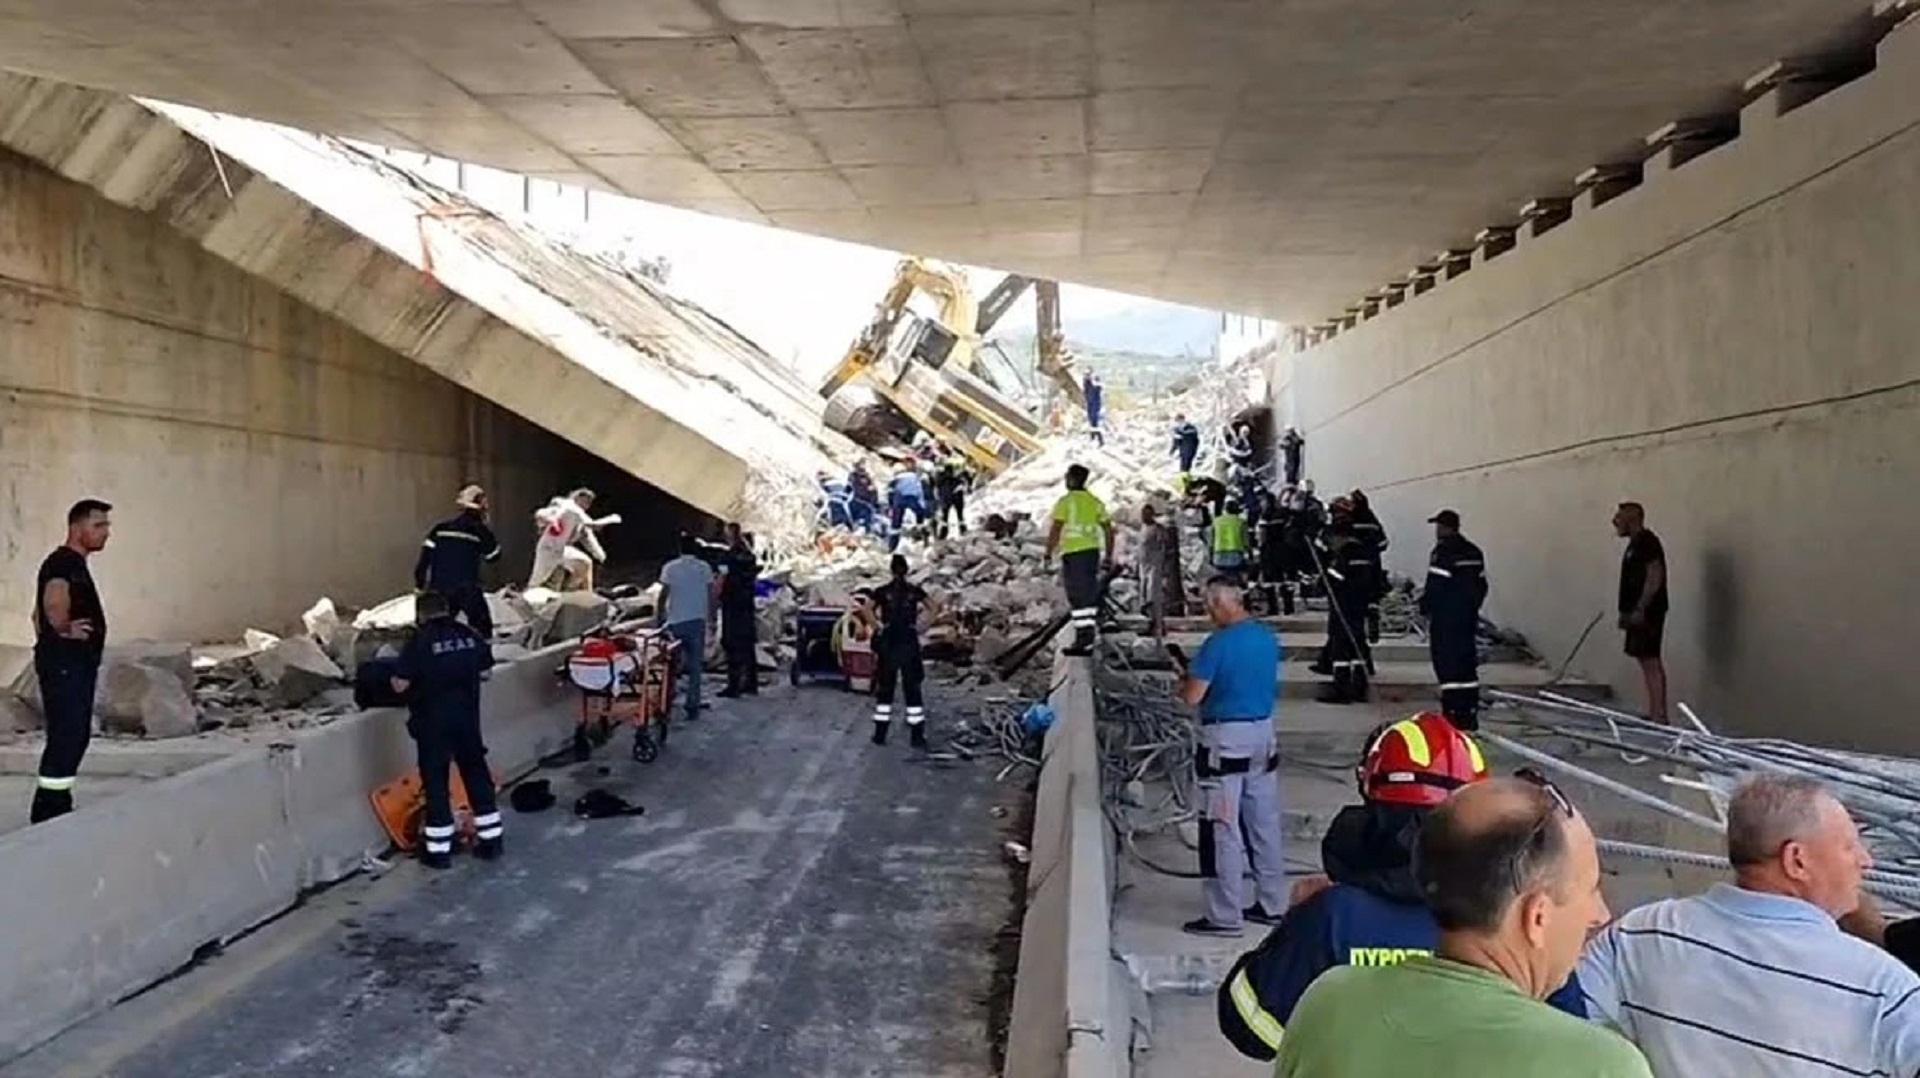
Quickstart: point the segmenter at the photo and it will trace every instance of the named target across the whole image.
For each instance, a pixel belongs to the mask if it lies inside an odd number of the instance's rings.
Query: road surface
[[[887,748],[872,747],[866,702],[828,687],[793,690],[782,684],[757,701],[720,702],[696,724],[677,726],[660,763],[630,764],[622,737],[591,763],[549,771],[562,804],[542,814],[507,813],[507,859],[491,866],[461,856],[454,871],[435,874],[405,862],[378,879],[347,882],[184,975],[74,1030],[5,1070],[6,1075],[107,1073],[145,1078],[288,1075],[888,1076],[987,1076],[996,1072],[990,1027],[1002,1020],[1016,940],[1006,938],[1016,895],[1001,848],[1021,814],[1023,778],[994,782],[998,764],[917,761],[901,728]],[[641,817],[581,822],[568,812],[574,795],[596,784],[646,805]]]

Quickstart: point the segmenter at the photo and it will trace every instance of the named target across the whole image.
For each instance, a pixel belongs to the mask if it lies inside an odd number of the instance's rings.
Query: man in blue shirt
[[[1215,628],[1189,665],[1177,648],[1168,648],[1181,672],[1180,699],[1199,708],[1200,752],[1196,765],[1201,793],[1201,866],[1206,913],[1182,927],[1193,935],[1240,936],[1247,920],[1271,925],[1286,908],[1280,806],[1272,716],[1277,696],[1281,647],[1275,634],[1248,614],[1238,582],[1218,575],[1207,583],[1205,605]],[[1250,853],[1256,888],[1253,905],[1242,904]]]

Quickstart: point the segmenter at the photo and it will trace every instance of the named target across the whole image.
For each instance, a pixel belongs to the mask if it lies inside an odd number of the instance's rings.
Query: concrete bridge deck
[[[454,871],[433,875],[411,863],[339,886],[189,972],[73,1030],[1,1070],[0,1074],[233,1075],[722,1075],[755,1074],[986,1076],[998,1072],[992,1046],[1014,957],[1001,935],[1016,906],[1002,843],[1019,829],[1023,781],[995,782],[996,765],[917,763],[902,730],[886,749],[869,745],[867,701],[832,689],[773,687],[758,702],[722,702],[695,725],[677,727],[659,764],[631,764],[618,740],[590,763],[549,772],[561,804],[537,816],[508,812],[509,857],[495,866],[460,858]],[[605,786],[648,808],[640,818],[581,822],[567,808],[585,786]],[[957,698],[936,692],[932,709],[937,730]]]

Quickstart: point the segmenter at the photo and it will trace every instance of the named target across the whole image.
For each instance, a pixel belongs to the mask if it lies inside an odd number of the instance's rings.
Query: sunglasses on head
[[[1533,823],[1524,842],[1514,849],[1507,863],[1508,874],[1513,890],[1516,894],[1526,891],[1525,861],[1545,838],[1546,830],[1556,810],[1569,820],[1575,817],[1574,807],[1561,790],[1543,773],[1527,766],[1513,772],[1516,777],[1543,790],[1549,796],[1552,806]]]

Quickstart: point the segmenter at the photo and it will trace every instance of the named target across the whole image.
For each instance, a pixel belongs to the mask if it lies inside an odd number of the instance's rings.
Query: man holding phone
[[[1196,763],[1202,820],[1200,856],[1206,914],[1182,926],[1190,934],[1234,937],[1243,933],[1245,921],[1274,924],[1287,908],[1277,764],[1272,718],[1277,696],[1281,647],[1273,631],[1248,615],[1241,586],[1230,577],[1216,576],[1206,584],[1206,610],[1215,628],[1190,662],[1177,644],[1167,647],[1181,677],[1177,690],[1182,701],[1199,708],[1200,750]],[[1256,886],[1253,904],[1242,904],[1249,857]]]

